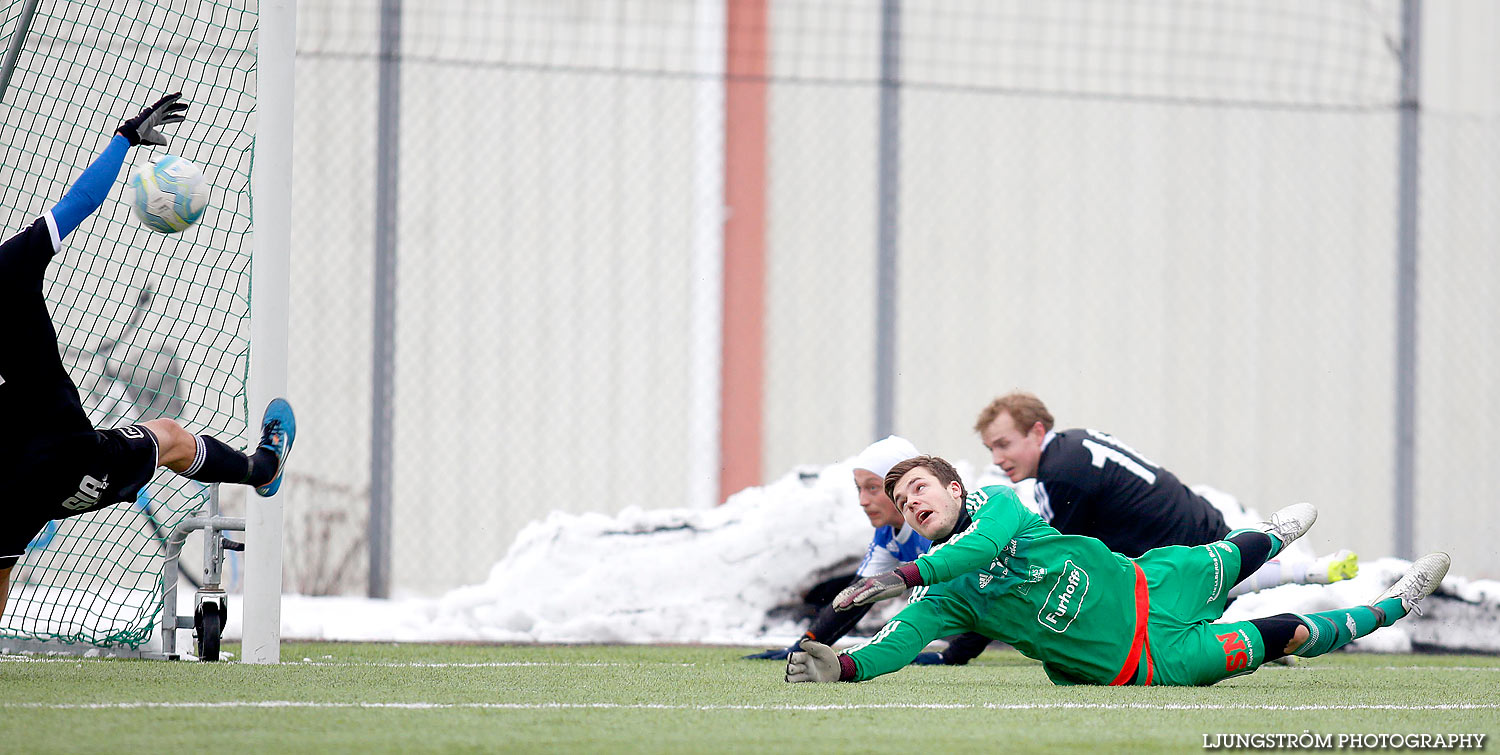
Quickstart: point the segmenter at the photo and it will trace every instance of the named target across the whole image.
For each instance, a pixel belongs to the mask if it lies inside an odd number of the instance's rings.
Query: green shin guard
[[[1293,654],[1304,657],[1316,657],[1340,648],[1361,637],[1365,636],[1400,617],[1398,600],[1397,612],[1393,612],[1370,606],[1360,606],[1297,616],[1309,630],[1310,636]]]

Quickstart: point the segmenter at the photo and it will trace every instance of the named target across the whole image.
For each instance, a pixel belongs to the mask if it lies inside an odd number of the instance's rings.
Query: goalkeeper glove
[[[164,96],[155,103],[147,107],[134,117],[124,122],[115,132],[126,138],[133,147],[142,144],[160,146],[166,146],[167,142],[164,136],[157,130],[157,126],[184,121],[188,103],[180,102],[181,92]]]
[[[848,586],[835,597],[833,604],[836,610],[847,610],[855,606],[861,606],[895,597],[903,593],[908,587],[921,584],[921,580],[915,563],[908,562],[901,565],[892,571],[861,579]]]
[[[808,682],[836,682],[840,680],[842,668],[837,655],[829,646],[810,640],[804,640],[799,643],[801,649],[791,653],[788,658],[785,681],[789,683]]]

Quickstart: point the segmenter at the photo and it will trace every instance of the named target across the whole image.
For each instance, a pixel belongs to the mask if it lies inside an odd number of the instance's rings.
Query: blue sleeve
[[[909,535],[908,539],[902,546],[901,561],[912,561],[931,550],[931,541],[926,538],[919,533],[912,531]]]
[[[59,239],[64,238],[74,230],[90,215],[102,206],[119,174],[130,144],[124,136],[116,134],[107,147],[83,173],[57,205],[52,208],[51,212],[56,223]]]
[[[877,529],[868,547],[866,555],[857,568],[856,577],[867,577],[877,575],[895,568],[900,561],[887,550],[886,546],[892,539],[892,527],[885,526]]]

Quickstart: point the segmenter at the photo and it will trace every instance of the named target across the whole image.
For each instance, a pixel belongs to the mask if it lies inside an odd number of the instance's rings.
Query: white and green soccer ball
[[[175,233],[185,230],[201,218],[209,203],[209,185],[201,170],[193,163],[175,155],[162,155],[147,163],[139,166],[132,172],[127,185],[131,205],[137,218],[151,230],[163,233]]]

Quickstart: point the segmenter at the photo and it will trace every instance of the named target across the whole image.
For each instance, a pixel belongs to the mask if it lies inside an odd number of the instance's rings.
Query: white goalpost
[[[162,416],[253,449],[265,405],[286,392],[295,0],[232,0],[215,3],[163,3],[122,0],[0,0],[0,47],[6,49],[0,86],[0,218],[8,236],[54,204],[101,149],[120,118],[167,92],[183,91],[189,118],[171,129],[169,151],[201,166],[213,189],[209,208],[193,228],[171,236],[148,231],[120,199],[123,175],[102,208],[80,226],[48,269],[44,291],[66,365],[95,427],[115,427]],[[159,635],[178,630],[173,605],[162,607],[180,577],[164,573],[174,529],[204,512],[217,513],[212,488],[161,469],[136,500],[50,523],[32,542],[12,573],[10,601],[0,621],[0,649],[160,656]],[[244,661],[278,663],[284,487],[279,497],[253,500],[246,505],[243,612]],[[143,162],[163,152],[142,147],[131,158]],[[185,556],[182,572],[190,580],[198,560]]]
[[[252,187],[256,197],[251,310],[251,357],[249,391],[251,407],[263,407],[272,399],[285,394],[287,383],[288,302],[292,181],[292,126],[296,24],[296,0],[263,0],[260,5],[259,64],[257,83],[258,125]],[[280,601],[282,578],[283,497],[278,496],[257,501],[247,509],[247,549],[243,607],[244,613],[243,660],[252,663],[278,663],[280,658]]]

